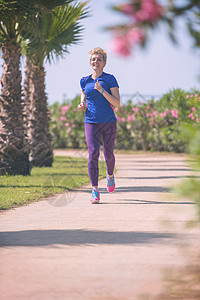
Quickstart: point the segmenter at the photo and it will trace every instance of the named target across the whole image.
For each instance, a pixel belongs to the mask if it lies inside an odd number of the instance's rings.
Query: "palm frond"
[[[46,53],[46,60],[50,62],[55,60],[53,59],[56,58],[58,59],[60,56],[61,58],[65,55],[64,54],[69,52],[69,46],[74,45],[72,44],[77,44],[80,40],[82,36],[81,33],[83,29],[82,27],[77,24],[72,24],[68,29],[64,31],[58,36],[53,39],[48,45],[48,47]]]
[[[35,61],[36,64],[42,65],[45,58],[50,62],[59,57],[63,57],[66,52],[67,54],[69,45],[78,43],[82,37],[83,28],[80,24],[80,19],[87,17],[87,10],[86,6],[87,2],[83,3],[76,3],[72,5],[62,6],[57,8],[50,14],[45,13],[41,16],[37,16],[37,38],[31,35],[29,37],[25,51],[29,58]]]
[[[67,5],[74,1],[75,0],[18,0],[16,1],[19,8],[26,11],[26,12],[30,12],[32,14],[43,12],[50,12],[57,7],[63,5]]]
[[[1,20],[0,25],[0,44],[4,42],[4,41],[9,39],[9,34],[7,28]]]
[[[5,11],[11,9],[12,9],[13,4],[16,4],[16,1],[10,1],[0,0],[0,11]]]
[[[1,24],[0,37],[0,42],[7,40],[15,39],[19,41],[23,38],[24,39],[28,37],[28,35],[33,34],[37,37],[37,20],[36,16],[42,16],[42,14],[51,14],[52,10],[62,5],[68,5],[75,0],[22,0],[4,1],[0,0],[0,20]]]

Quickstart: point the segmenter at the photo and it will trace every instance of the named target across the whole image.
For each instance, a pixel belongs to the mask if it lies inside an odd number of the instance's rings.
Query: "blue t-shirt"
[[[91,78],[91,75],[84,77],[81,78],[80,83],[82,89],[85,93],[87,102],[85,116],[85,123],[104,123],[116,121],[116,117],[113,109],[113,105],[108,101],[106,99],[97,89],[94,89],[95,85],[95,82],[99,81],[99,82],[106,91],[111,94],[111,92],[110,88],[116,87],[120,87],[119,86],[116,79],[113,75],[103,72],[101,76],[100,76],[96,79],[95,80]]]

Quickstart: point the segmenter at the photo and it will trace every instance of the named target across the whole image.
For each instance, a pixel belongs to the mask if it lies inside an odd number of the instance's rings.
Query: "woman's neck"
[[[93,73],[91,77],[94,79],[95,79],[101,76],[103,72],[103,71],[98,72],[97,70],[97,72],[93,70]]]

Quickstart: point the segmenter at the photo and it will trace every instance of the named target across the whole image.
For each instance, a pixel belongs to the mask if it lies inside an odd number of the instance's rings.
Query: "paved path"
[[[101,205],[91,205],[89,201],[90,195],[90,189],[88,185],[73,193],[60,195],[32,204],[5,212],[0,215],[0,286],[1,300],[120,300],[148,299],[140,295],[151,293],[153,299],[162,290],[163,278],[167,269],[185,264],[185,256],[198,246],[197,242],[199,231],[196,227],[187,227],[188,222],[195,219],[195,206],[190,200],[176,199],[167,187],[176,183],[179,178],[189,174],[183,155],[149,154],[116,154],[117,167],[116,182],[117,186],[114,193],[108,194],[105,189],[106,183],[105,179],[100,181],[101,199]],[[81,152],[70,151],[66,152],[61,151],[58,155],[84,156]]]

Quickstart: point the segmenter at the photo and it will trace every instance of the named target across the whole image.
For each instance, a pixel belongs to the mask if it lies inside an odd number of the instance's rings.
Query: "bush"
[[[171,91],[163,96],[158,102],[151,100],[147,103],[139,103],[136,105],[132,105],[131,100],[127,105],[123,105],[115,109],[118,121],[118,133],[116,146],[119,148],[126,148],[138,150],[165,151],[184,152],[186,144],[184,138],[181,134],[180,128],[183,123],[188,123],[194,126],[200,122],[200,94],[194,90],[189,94],[179,89]],[[122,141],[124,137],[124,146]]]
[[[50,128],[53,140],[54,148],[86,148],[84,129],[84,112],[79,112],[77,107],[80,102],[80,96],[77,96],[73,101],[69,102],[66,101],[61,105],[57,103],[53,104],[50,108],[51,115]]]
[[[192,176],[191,176],[184,180],[177,186],[176,190],[181,197],[187,197],[195,202],[197,206],[198,214],[198,219],[200,223],[200,125],[199,125],[194,128],[191,124],[189,125],[185,125],[182,127],[183,135],[184,135],[187,142],[187,151],[189,154],[189,160],[188,162],[189,166],[193,173]]]
[[[195,127],[200,123],[200,93],[196,90],[192,90],[188,93],[179,89],[175,89],[167,93],[158,101],[151,100],[146,103],[139,103],[134,106],[130,100],[126,105],[122,104],[121,106],[114,109],[118,121],[117,124],[118,128],[115,149],[149,150],[154,151],[165,151],[182,152],[186,151],[186,142],[185,138],[181,133],[181,127],[183,123],[190,124]],[[77,96],[72,102],[65,102],[61,105],[56,103],[50,107],[52,117],[50,126],[53,139],[54,148],[66,148],[70,147],[77,148],[86,148],[84,128],[84,112],[77,111],[77,106],[80,102],[80,96]]]

